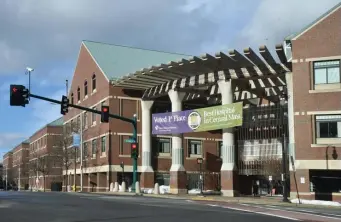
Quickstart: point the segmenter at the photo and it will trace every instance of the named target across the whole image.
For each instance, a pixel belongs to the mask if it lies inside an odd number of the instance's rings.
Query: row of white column
[[[151,140],[151,114],[152,116],[151,108],[153,104],[153,101],[141,101],[142,111],[142,172],[154,172],[151,164],[152,153],[151,148],[152,145]],[[235,169],[234,152],[234,141],[233,128],[223,129],[223,133],[222,138],[223,142],[222,155],[222,171],[230,171]],[[171,172],[178,171],[185,171],[184,164],[184,159],[183,138],[182,134],[172,134],[172,164],[170,170]],[[222,99],[222,105],[229,104],[233,103],[233,92],[232,88],[231,81],[219,81],[218,83],[219,89],[221,93]],[[179,92],[174,90],[170,90],[168,94],[171,101],[172,107],[172,112],[182,111],[182,103],[185,93],[183,92]]]

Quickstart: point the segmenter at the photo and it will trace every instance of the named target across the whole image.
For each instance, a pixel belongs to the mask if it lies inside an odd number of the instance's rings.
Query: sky
[[[69,79],[70,86],[82,39],[164,51],[196,55],[234,49],[240,50],[250,46],[255,49],[264,44],[274,47],[277,43],[282,43],[285,37],[301,29],[335,5],[341,0],[222,0],[102,0],[51,0],[47,1],[35,0],[1,0],[0,5],[0,118],[0,157],[48,123],[60,117],[60,106],[33,99],[27,107],[9,107],[9,84],[28,84],[28,77],[25,73],[26,66],[34,68],[31,77],[31,93],[42,95],[60,100],[66,91],[65,80]]]

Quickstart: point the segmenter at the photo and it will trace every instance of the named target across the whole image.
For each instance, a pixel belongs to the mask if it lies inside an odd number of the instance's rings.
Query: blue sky
[[[340,0],[321,1],[317,0],[165,0],[146,0],[142,2],[131,0],[53,0],[47,1],[33,0],[0,1],[0,116],[1,120],[0,131],[0,160],[3,154],[28,137],[41,127],[59,117],[60,107],[45,102],[32,99],[31,103],[25,108],[9,106],[9,84],[28,84],[28,78],[25,74],[25,69],[28,65],[36,70],[32,74],[32,93],[59,99],[65,92],[65,79],[71,81],[78,55],[80,44],[83,39],[175,52],[199,55],[206,52],[226,51],[233,48],[240,50],[249,46],[257,47],[263,44],[274,45],[282,42],[284,37],[300,29],[333,6],[337,4]]]

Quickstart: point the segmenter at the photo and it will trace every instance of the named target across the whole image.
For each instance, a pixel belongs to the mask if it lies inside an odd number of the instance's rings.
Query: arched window
[[[84,96],[87,96],[88,92],[88,84],[86,80],[84,83]]]
[[[80,99],[80,88],[78,86],[77,93],[77,100],[79,103]]]
[[[94,73],[92,76],[92,90],[94,91],[96,88],[96,76]]]
[[[74,95],[75,94],[71,93],[71,104],[74,104]]]

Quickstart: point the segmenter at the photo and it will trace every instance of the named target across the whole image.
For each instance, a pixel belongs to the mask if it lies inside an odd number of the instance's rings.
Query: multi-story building
[[[13,153],[13,170],[12,168],[13,179],[17,185],[17,186],[19,190],[28,189],[29,175],[29,141],[27,140],[21,143],[14,148],[11,152]]]
[[[286,41],[288,55],[293,65],[293,98],[294,120],[294,128],[290,129],[294,138],[296,174],[296,180],[295,182],[294,172],[291,168],[291,196],[295,197],[298,190],[301,198],[316,199],[341,200],[341,163],[340,159],[341,147],[341,78],[340,70],[341,68],[341,2],[334,7],[299,32],[287,38]]]
[[[142,145],[141,132],[141,122],[142,114],[141,99],[144,91],[137,85],[135,90],[112,86],[112,81],[125,75],[150,66],[190,57],[186,55],[168,53],[87,41],[83,41],[81,47],[69,94],[69,98],[72,103],[99,110],[102,104],[109,105],[111,113],[130,118],[136,113],[138,122],[138,135],[140,154],[138,161],[138,170],[142,188],[153,188],[155,182],[168,185],[170,180],[169,171],[171,164],[171,136],[153,136],[153,156],[151,160],[156,172],[141,168]],[[110,119],[110,123],[101,123],[98,115],[71,108],[64,118],[64,122],[67,126],[75,125],[83,129],[81,133],[84,158],[76,166],[76,185],[83,184],[83,190],[105,191],[109,189],[109,184],[116,181],[121,182],[123,178],[130,186],[132,182],[132,161],[130,155],[130,144],[125,142],[132,134],[132,126],[128,123],[115,119]],[[188,152],[185,162],[187,169],[197,177],[199,170],[196,158],[209,153],[216,156],[221,135],[219,132],[203,132],[194,134],[189,133],[184,135],[184,145]],[[153,103],[153,112],[164,112],[172,110],[169,99]],[[212,158],[212,177],[218,172],[221,163],[216,158]],[[68,171],[64,170],[64,175],[73,181],[75,172],[73,165]],[[205,186],[215,188],[217,179],[207,182]],[[169,73],[167,78],[178,76],[178,74]],[[124,178],[122,174],[121,163],[124,163]],[[197,107],[202,105],[193,103],[191,107]],[[194,181],[187,186],[196,186]]]
[[[64,155],[63,150],[63,118],[60,118],[46,125],[34,133],[29,139],[29,185],[31,189],[44,190],[56,190],[61,189],[62,185],[62,164]],[[55,188],[59,186],[60,188]]]
[[[10,150],[10,152],[7,152],[3,157],[3,178],[6,183],[7,180],[7,185],[14,185],[15,181],[13,179],[13,154]]]

